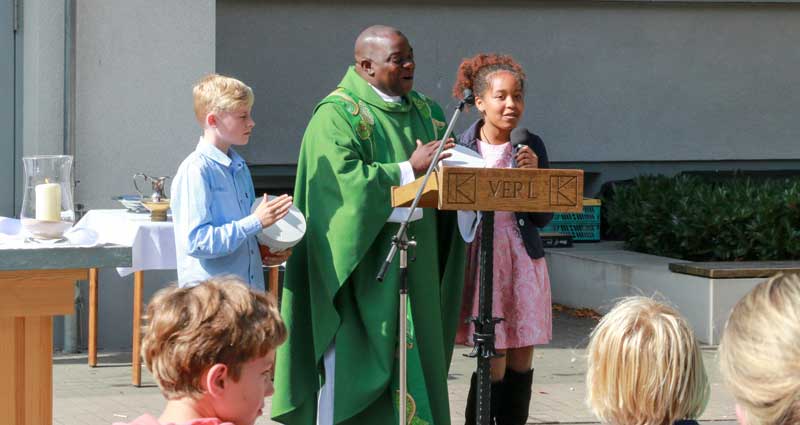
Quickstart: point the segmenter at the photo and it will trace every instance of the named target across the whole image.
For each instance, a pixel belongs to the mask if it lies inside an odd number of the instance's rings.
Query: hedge
[[[726,181],[710,182],[695,176],[680,175],[675,177],[655,176],[644,176],[634,179],[633,184],[615,186],[608,199],[604,199],[604,213],[611,231],[622,236],[628,249],[656,255],[695,261],[771,261],[800,259],[800,179],[768,180],[755,180],[739,177]]]

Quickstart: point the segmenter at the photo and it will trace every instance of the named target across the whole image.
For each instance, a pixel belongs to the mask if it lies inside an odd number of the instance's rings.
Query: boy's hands
[[[411,165],[414,172],[415,176],[420,176],[426,172],[432,160],[434,155],[439,147],[441,141],[432,141],[424,145],[419,139],[416,141],[417,146],[409,159]],[[454,139],[450,137],[445,143],[444,151],[445,150],[455,147]],[[439,160],[446,158],[453,154],[444,152],[440,155]]]
[[[286,216],[292,204],[292,197],[288,195],[282,195],[271,200],[268,200],[267,194],[264,194],[261,202],[253,213],[259,218],[263,228],[268,227]],[[277,253],[271,252],[266,246],[258,244],[263,264],[267,266],[276,266],[281,264],[286,261],[291,254],[291,248]]]
[[[264,228],[268,227],[285,217],[292,205],[292,197],[288,195],[282,195],[273,199],[268,201],[267,195],[264,194],[261,202],[253,213],[259,218],[263,229]]]
[[[287,249],[283,251],[276,253],[271,252],[268,247],[259,244],[259,248],[263,264],[270,267],[276,266],[281,264],[286,261],[291,254],[292,250],[291,249]]]

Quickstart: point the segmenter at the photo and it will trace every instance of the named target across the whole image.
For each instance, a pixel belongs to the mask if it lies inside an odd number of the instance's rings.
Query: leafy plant
[[[726,181],[708,182],[696,176],[679,175],[674,177],[656,176],[643,176],[634,180],[633,184],[615,186],[610,197],[603,200],[604,210],[608,224],[612,231],[622,236],[628,249],[668,257],[700,261],[791,260],[800,258],[800,179],[768,180],[757,181],[741,177],[735,177]]]

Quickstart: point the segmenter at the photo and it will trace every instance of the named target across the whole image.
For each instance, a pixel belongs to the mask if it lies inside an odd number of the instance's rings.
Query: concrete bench
[[[622,296],[643,295],[664,299],[677,308],[688,320],[700,341],[709,344],[717,344],[730,311],[735,303],[761,281],[779,271],[800,271],[800,262],[708,263],[682,262],[678,259],[657,256],[624,250],[622,242],[603,242],[588,244],[576,244],[571,248],[546,249],[546,256],[550,275],[553,301],[572,307],[588,307],[605,314]],[[689,274],[679,270],[694,271]]]

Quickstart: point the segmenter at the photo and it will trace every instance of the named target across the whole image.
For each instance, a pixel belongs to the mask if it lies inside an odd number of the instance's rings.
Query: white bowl
[[[21,218],[22,227],[25,228],[34,238],[41,239],[58,239],[62,237],[67,230],[73,226],[73,222],[61,221],[49,221],[26,218]]]
[[[293,247],[303,238],[306,230],[306,221],[299,209],[292,205],[289,210],[288,214],[282,219],[258,233],[257,238],[260,244],[267,246],[271,252],[275,253],[280,252]],[[258,197],[251,208],[252,213],[262,201],[263,197]],[[271,200],[276,197],[268,194],[268,199]]]

